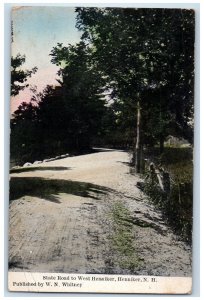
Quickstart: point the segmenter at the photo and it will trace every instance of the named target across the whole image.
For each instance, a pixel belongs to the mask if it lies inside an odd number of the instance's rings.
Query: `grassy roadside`
[[[152,185],[148,179],[146,180],[145,185],[145,191],[150,197],[154,203],[160,207],[163,211],[169,223],[178,235],[190,245],[192,241],[192,225],[193,203],[193,152],[192,148],[165,148],[164,153],[160,155],[151,153],[151,158],[156,164],[161,166],[170,174],[171,182],[171,191],[168,200],[164,199],[163,194],[159,191],[157,186]]]

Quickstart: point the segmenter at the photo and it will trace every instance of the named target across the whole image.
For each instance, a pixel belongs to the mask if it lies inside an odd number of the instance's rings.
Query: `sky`
[[[15,57],[19,53],[26,56],[26,62],[22,65],[22,69],[31,69],[36,66],[39,70],[25,83],[29,83],[32,86],[38,86],[38,91],[42,91],[47,84],[53,85],[58,84],[56,80],[57,76],[56,73],[59,68],[50,62],[51,57],[49,55],[53,47],[57,45],[58,42],[66,45],[71,44],[75,44],[79,41],[81,33],[75,28],[76,16],[75,9],[70,7],[38,6],[19,6],[13,8],[12,13],[13,41],[11,45],[11,55]],[[28,102],[30,100],[32,93],[28,87],[22,91],[16,96],[11,98],[11,113],[14,112],[22,101]]]

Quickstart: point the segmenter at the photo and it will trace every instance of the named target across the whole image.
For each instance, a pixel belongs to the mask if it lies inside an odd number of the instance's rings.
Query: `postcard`
[[[9,255],[8,291],[51,292],[137,293],[154,294],[190,294],[192,290],[193,143],[194,121],[194,68],[195,12],[190,9],[98,7],[32,6],[14,6],[12,10],[11,39],[10,189],[9,196]]]

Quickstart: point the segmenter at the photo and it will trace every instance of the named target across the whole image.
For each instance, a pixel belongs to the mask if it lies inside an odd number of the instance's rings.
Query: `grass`
[[[113,205],[111,213],[111,218],[113,222],[113,233],[111,237],[111,242],[113,250],[117,252],[118,262],[119,266],[123,269],[129,270],[133,272],[141,265],[142,259],[138,255],[135,250],[134,243],[133,224],[131,221],[131,217],[129,211],[121,202],[117,202],[117,203]]]
[[[192,148],[165,148],[165,150],[163,154],[159,157],[159,161],[171,174],[174,180],[184,183],[185,182],[192,182],[193,180],[193,152]]]
[[[169,223],[178,235],[184,240],[191,245],[192,239],[192,231],[193,197],[193,152],[192,148],[174,148],[165,148],[164,153],[160,155],[157,153],[152,154],[151,158],[156,164],[161,166],[170,174],[171,182],[171,190],[170,194],[166,199],[166,195],[162,194],[157,185],[153,184],[147,179],[145,185],[145,191],[150,197],[154,203],[160,207],[163,211]]]

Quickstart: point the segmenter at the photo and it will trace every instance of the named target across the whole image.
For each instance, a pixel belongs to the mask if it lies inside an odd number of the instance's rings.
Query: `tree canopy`
[[[29,104],[22,103],[15,113],[12,122],[12,128],[11,141],[20,157],[25,155],[32,158],[70,150],[82,151],[91,147],[95,143],[112,146],[125,145],[138,145],[138,151],[142,151],[143,145],[148,146],[160,143],[161,150],[165,140],[170,134],[179,137],[187,138],[191,143],[193,139],[193,125],[194,63],[194,11],[182,9],[146,9],[124,8],[83,8],[76,8],[77,15],[76,26],[83,33],[80,42],[75,45],[65,45],[58,43],[50,52],[51,62],[59,67],[58,76],[58,86],[53,87],[49,86],[41,93],[33,96]],[[35,73],[37,68],[27,71],[20,70],[21,66],[25,61],[25,57],[19,54],[16,58],[12,58],[11,83],[12,95],[16,95],[27,86],[25,83],[28,77]]]
[[[159,112],[160,120],[155,128],[158,133],[158,127],[165,128],[161,133],[164,137],[174,131],[192,141],[192,132],[190,124],[193,116],[193,98],[194,76],[194,66],[193,62],[194,52],[194,11],[190,10],[172,9],[144,9],[102,8],[77,8],[77,28],[83,32],[82,38],[92,45],[93,53],[92,58],[102,72],[113,91],[113,97],[135,102],[140,98],[140,104],[143,109],[143,114],[149,110],[151,98],[155,109],[155,113],[148,114],[148,118],[155,117],[156,110]],[[148,92],[151,95],[147,101],[144,100]],[[148,128],[143,128],[143,132],[149,134]],[[165,129],[169,127],[169,132]]]
[[[69,45],[65,48],[62,44],[58,44],[51,52],[51,61],[60,66],[58,74],[62,77],[58,81],[60,85],[55,87],[49,86],[41,93],[33,96],[30,104],[22,103],[18,109],[14,114],[14,118],[12,121],[12,133],[11,138],[12,144],[15,144],[16,151],[20,158],[24,152],[30,153],[29,159],[35,159],[58,152],[68,151],[83,151],[89,149],[92,139],[101,135],[103,131],[102,118],[106,111],[106,101],[103,94],[103,90],[99,76],[95,71],[93,66],[89,62],[89,50],[83,42],[75,46]],[[30,120],[30,124],[26,123]],[[31,140],[35,137],[34,141]]]

